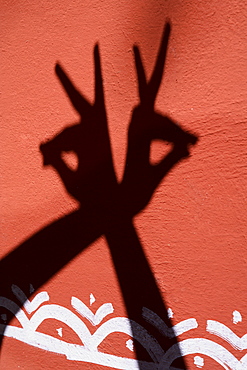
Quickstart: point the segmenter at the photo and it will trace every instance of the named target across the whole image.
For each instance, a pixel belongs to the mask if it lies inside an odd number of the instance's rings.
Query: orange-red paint
[[[50,168],[43,167],[39,145],[67,126],[78,122],[78,116],[70,104],[54,72],[55,63],[59,61],[65,66],[77,87],[92,102],[94,93],[93,48],[97,41],[100,47],[108,119],[115,170],[121,180],[126,152],[127,131],[132,109],[138,103],[137,86],[132,48],[135,43],[140,47],[147,75],[150,76],[156,56],[165,20],[170,19],[172,24],[165,73],[156,103],[156,109],[199,136],[199,142],[191,151],[191,157],[177,165],[159,186],[147,208],[135,218],[134,223],[167,306],[172,308],[174,323],[194,316],[199,324],[197,335],[205,338],[205,321],[210,319],[222,322],[240,336],[246,334],[247,303],[246,292],[247,271],[246,264],[246,106],[246,37],[247,27],[245,2],[238,0],[219,2],[214,0],[206,4],[202,1],[115,1],[51,1],[35,2],[27,0],[14,2],[3,1],[1,6],[2,74],[1,167],[1,258],[41,228],[78,207],[78,203],[68,195],[58,175]],[[77,297],[89,305],[90,293],[95,296],[94,310],[106,302],[112,302],[117,316],[127,316],[115,272],[105,238],[101,237],[70,262],[39,290],[48,292],[52,302],[69,308],[71,296]],[[26,369],[101,369],[100,365],[69,361],[65,357],[43,351],[9,338],[4,338],[0,362],[2,370]],[[114,334],[105,345],[106,350],[118,351],[122,339]],[[159,160],[166,149],[157,145],[152,153],[154,162]],[[202,369],[218,369],[222,367],[209,358]],[[232,314],[235,309],[241,313],[243,321],[233,325]],[[196,369],[193,358],[187,356],[188,370]],[[54,323],[46,330],[57,331]],[[73,333],[67,332],[68,340],[73,340]]]

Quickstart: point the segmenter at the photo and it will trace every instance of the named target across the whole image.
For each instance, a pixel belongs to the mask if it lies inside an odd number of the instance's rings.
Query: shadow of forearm
[[[145,315],[143,315],[143,308],[150,310],[160,317],[169,328],[171,332],[173,331],[171,321],[168,317],[167,310],[158,286],[135,229],[132,220],[123,217],[106,232],[106,238],[108,242],[119,283],[125,303],[129,320],[130,319],[132,334],[135,340],[139,335],[137,327],[132,324],[132,320],[136,322],[142,326],[158,341],[164,352],[173,344],[178,343],[174,332],[173,339],[169,339],[163,335],[152,325],[146,321]],[[150,357],[144,349],[139,343],[135,342],[135,350],[140,370],[142,366],[141,360],[149,361]],[[180,362],[181,369],[187,369],[181,357]]]
[[[12,291],[12,285],[15,284],[23,291],[28,299],[33,292],[29,292],[31,283],[35,291],[41,287],[79,253],[99,237],[102,233],[101,227],[95,228],[95,219],[94,214],[84,213],[79,210],[59,220],[44,228],[11,252],[4,258],[0,261],[1,281],[0,296],[12,300],[21,306]],[[7,326],[17,312],[8,312],[5,324]]]

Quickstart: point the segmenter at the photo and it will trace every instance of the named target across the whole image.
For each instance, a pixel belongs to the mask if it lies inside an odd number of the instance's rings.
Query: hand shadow
[[[177,343],[175,333],[169,335],[174,339],[167,339],[152,324],[152,312],[159,316],[168,327],[172,326],[163,300],[133,224],[133,217],[146,207],[160,182],[179,161],[189,156],[189,145],[195,144],[198,138],[183,130],[169,118],[155,111],[154,104],[162,79],[171,25],[166,24],[156,62],[151,78],[147,81],[139,50],[134,46],[135,63],[137,72],[140,103],[134,108],[129,126],[127,155],[123,179],[118,184],[113,164],[104,97],[99,50],[96,44],[94,51],[95,73],[95,104],[90,104],[76,88],[60,65],[56,64],[56,73],[69,97],[70,101],[81,117],[81,122],[65,129],[51,140],[40,146],[45,165],[52,165],[60,176],[67,191],[80,202],[80,209],[44,228],[18,247],[1,261],[0,266],[2,277],[1,296],[16,301],[10,286],[16,284],[29,296],[29,283],[38,289],[61,269],[80,252],[103,234],[106,236],[124,299],[134,338],[139,335],[134,322],[141,324],[157,339],[164,351]],[[156,165],[150,164],[150,144],[156,138],[173,144],[171,151]],[[74,151],[78,158],[78,167],[74,170],[69,168],[63,160],[61,154],[67,151]],[[140,370],[144,369],[143,360],[150,361],[150,356],[136,340],[135,349]],[[187,369],[177,344],[174,364],[181,369]],[[1,326],[2,333],[16,312],[7,312],[7,323]],[[160,358],[151,359],[158,363]]]

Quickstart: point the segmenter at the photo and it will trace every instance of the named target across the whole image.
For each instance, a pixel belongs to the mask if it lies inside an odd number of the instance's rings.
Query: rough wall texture
[[[223,365],[230,369],[247,369],[247,360],[237,363],[246,353],[246,345],[244,341],[237,345],[210,333],[210,320],[222,323],[240,337],[247,333],[246,262],[246,119],[247,115],[246,94],[246,37],[247,27],[245,2],[240,0],[211,1],[206,4],[202,1],[111,1],[26,1],[1,2],[1,73],[2,77],[1,162],[1,257],[5,257],[22,243],[47,225],[79,208],[78,202],[68,194],[58,174],[50,167],[44,167],[39,145],[70,125],[74,125],[79,119],[54,72],[54,65],[59,61],[80,91],[92,102],[94,98],[94,69],[93,50],[95,43],[99,43],[109,130],[115,170],[120,181],[123,175],[127,144],[127,132],[132,110],[138,103],[137,81],[132,45],[139,45],[147,77],[151,75],[157,54],[165,21],[169,19],[172,25],[163,79],[155,104],[157,111],[170,117],[184,129],[198,135],[199,141],[190,151],[190,157],[178,163],[159,185],[147,207],[134,218],[134,224],[146,255],[167,306],[172,309],[174,324],[190,318],[196,319],[198,327],[180,335],[180,339],[201,338],[201,349],[206,339],[222,346],[213,349],[211,357],[198,347],[184,357],[189,369],[222,369]],[[101,236],[73,259],[36,291],[35,295],[45,290],[49,295],[50,302],[71,309],[71,297],[77,297],[95,312],[103,303],[112,302],[115,317],[127,316],[117,277],[105,237]],[[100,369],[103,363],[92,357],[87,361],[69,360],[63,355],[31,345],[5,335],[1,355],[1,369]],[[73,344],[79,344],[78,338],[71,328],[55,318],[42,322],[39,328],[41,332]],[[125,358],[134,358],[134,354],[125,344],[130,336],[113,333],[106,338],[101,351]],[[159,160],[165,148],[159,143],[151,148],[152,161]],[[222,347],[227,351],[225,363],[221,355]],[[226,338],[227,328],[220,328],[220,334]],[[15,318],[10,325],[22,326]],[[3,323],[6,317],[4,312],[1,317]],[[93,333],[95,326],[88,329]]]

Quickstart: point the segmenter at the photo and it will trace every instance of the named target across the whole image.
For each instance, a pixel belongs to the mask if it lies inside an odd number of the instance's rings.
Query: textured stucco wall
[[[111,1],[26,1],[1,1],[1,77],[2,83],[1,116],[1,258],[6,255],[40,229],[78,207],[77,202],[68,195],[55,171],[43,167],[39,145],[66,127],[78,122],[78,115],[72,107],[54,72],[55,62],[60,61],[80,91],[92,102],[94,93],[93,47],[97,41],[100,48],[108,121],[115,167],[119,180],[122,176],[126,152],[127,131],[132,109],[138,103],[137,82],[132,47],[139,44],[147,75],[150,76],[157,53],[165,20],[170,19],[172,26],[164,77],[156,102],[156,108],[199,137],[197,145],[191,149],[191,157],[178,164],[160,184],[147,208],[135,218],[134,222],[144,249],[167,305],[174,313],[174,323],[195,317],[199,325],[196,336],[205,337],[205,322],[210,319],[224,323],[240,337],[247,333],[246,262],[246,129],[247,106],[246,99],[246,37],[247,27],[245,2],[240,0],[206,1]],[[94,310],[107,301],[112,303],[118,316],[127,316],[105,238],[101,237],[69,263],[40,289],[49,293],[52,302],[69,308],[71,296],[78,297],[88,305],[91,292],[95,297]],[[53,354],[6,337],[3,342],[1,369],[95,369],[101,366],[68,360],[64,356]],[[219,369],[223,367],[206,356],[203,369]],[[56,332],[57,324],[45,322],[43,332]],[[234,309],[241,313],[242,321],[236,324],[231,321]],[[197,369],[193,356],[186,356],[189,369]],[[156,146],[153,156],[157,158],[162,154],[163,146]],[[113,336],[111,342],[120,345],[120,339]],[[68,333],[68,341],[73,341],[73,333]],[[242,356],[231,351],[238,358]]]

